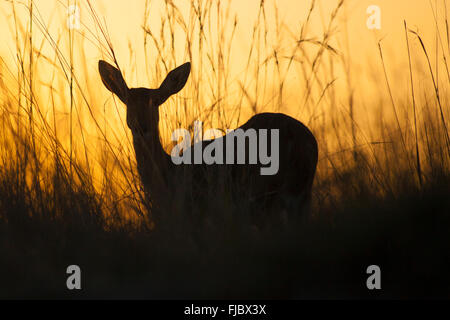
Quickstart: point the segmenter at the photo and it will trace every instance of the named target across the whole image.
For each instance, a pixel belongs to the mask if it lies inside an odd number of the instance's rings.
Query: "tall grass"
[[[239,20],[228,2],[191,0],[187,17],[173,1],[164,1],[159,32],[152,30],[148,21],[154,3],[145,0],[142,30],[145,72],[131,59],[136,54],[130,45],[130,62],[118,60],[108,29],[91,0],[82,5],[94,23],[94,28],[53,34],[39,12],[38,4],[30,0],[25,8],[12,0],[10,10],[14,19],[11,32],[15,37],[14,65],[7,65],[5,58],[0,60],[0,156],[0,256],[18,260],[21,266],[0,293],[3,297],[67,294],[49,274],[62,272],[64,266],[74,260],[92,267],[90,296],[204,297],[276,297],[365,296],[355,280],[363,265],[376,258],[397,272],[387,296],[425,296],[424,288],[431,289],[430,295],[449,296],[447,277],[439,284],[423,281],[415,291],[406,285],[408,276],[421,273],[430,279],[432,271],[423,261],[408,269],[407,262],[412,256],[429,257],[423,247],[424,236],[433,248],[438,265],[444,267],[441,257],[448,255],[449,195],[450,143],[448,133],[450,78],[447,65],[450,53],[447,16],[435,15],[437,39],[435,69],[421,35],[405,26],[406,41],[398,46],[409,63],[409,70],[401,70],[411,81],[408,93],[394,83],[393,70],[380,42],[374,82],[380,83],[376,96],[356,100],[355,95],[360,89],[353,79],[349,49],[338,45],[333,36],[346,2],[338,1],[319,36],[311,26],[311,17],[318,11],[315,0],[295,31],[282,24],[275,1],[261,1],[252,31],[250,50],[233,57]],[[226,199],[207,198],[188,213],[180,196],[186,186],[170,196],[172,205],[156,225],[150,204],[145,203],[123,108],[118,100],[107,95],[96,72],[87,66],[96,64],[83,54],[87,42],[98,47],[98,56],[117,64],[131,80],[131,74],[147,75],[148,83],[159,84],[170,70],[184,61],[191,61],[193,66],[189,82],[183,92],[162,105],[160,128],[162,143],[170,150],[170,132],[180,127],[193,129],[193,121],[201,119],[205,128],[234,128],[261,111],[285,112],[308,124],[319,142],[320,160],[313,192],[314,205],[310,216],[278,229],[259,231],[252,226],[244,203]],[[33,267],[32,281],[40,282],[42,288],[34,293],[20,275]],[[243,61],[244,69],[236,73],[232,63],[238,59]],[[419,70],[428,67],[428,79],[424,81]],[[411,52],[413,42],[419,43],[422,52]],[[239,279],[241,287],[233,287],[228,282],[234,278]],[[355,115],[365,109],[371,111],[366,117]],[[446,76],[437,77],[439,70],[446,70]],[[441,37],[441,24],[446,31],[447,37]],[[41,43],[36,42],[34,34],[40,34]],[[129,280],[125,284],[118,280],[123,276]],[[24,10],[28,12],[28,19],[19,13]],[[310,273],[317,282],[308,282]],[[7,269],[12,262],[0,266]]]

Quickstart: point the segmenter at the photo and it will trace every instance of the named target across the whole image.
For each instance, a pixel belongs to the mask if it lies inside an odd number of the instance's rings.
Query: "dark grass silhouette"
[[[3,173],[0,188],[0,250],[1,298],[263,298],[449,298],[450,279],[448,275],[450,244],[449,222],[450,203],[447,179],[418,193],[405,193],[394,199],[375,200],[373,196],[366,194],[367,200],[347,198],[347,204],[339,207],[321,207],[314,216],[294,221],[282,228],[256,232],[248,221],[246,208],[236,204],[232,207],[222,199],[206,199],[194,212],[210,219],[194,220],[183,210],[174,210],[161,216],[160,227],[151,232],[127,225],[108,228],[96,196],[84,190],[64,189],[58,192],[56,204],[54,195],[42,193],[43,205],[39,206],[30,198],[31,194],[15,188],[14,180],[5,181]],[[65,288],[66,266],[77,263],[83,270],[82,292],[70,292]],[[366,268],[373,263],[382,268],[382,292],[370,292],[365,288]]]

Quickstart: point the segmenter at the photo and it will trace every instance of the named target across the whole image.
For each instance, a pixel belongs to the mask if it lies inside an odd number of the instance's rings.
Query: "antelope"
[[[232,188],[238,188],[246,201],[267,205],[291,199],[303,206],[309,204],[312,186],[318,159],[318,149],[315,137],[307,127],[296,119],[280,113],[257,113],[238,129],[246,130],[276,129],[279,133],[279,165],[277,173],[273,175],[260,175],[261,164],[221,164],[174,164],[172,157],[167,153],[161,144],[158,126],[160,118],[159,107],[171,96],[179,92],[185,85],[189,77],[191,66],[188,62],[170,71],[158,89],[138,88],[128,88],[120,70],[104,61],[99,60],[99,71],[103,84],[126,105],[126,122],[132,134],[138,173],[147,199],[151,202],[152,208],[161,205],[164,199],[170,202],[173,190],[178,185],[182,184],[186,190],[197,188],[200,195],[207,189],[217,187],[227,179],[231,181]],[[232,138],[229,133],[217,139],[200,141],[202,150],[211,143]],[[259,137],[256,142],[246,141],[245,146],[246,151],[251,147],[250,143],[261,142]],[[191,173],[192,180],[187,179],[186,172]],[[268,149],[272,149],[273,145],[269,142]],[[224,149],[224,154],[231,151]],[[199,145],[191,145],[191,149]],[[246,160],[250,159],[246,153]]]

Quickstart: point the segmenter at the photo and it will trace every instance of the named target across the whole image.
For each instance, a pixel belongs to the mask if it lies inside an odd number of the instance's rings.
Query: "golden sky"
[[[442,22],[445,15],[444,0],[347,0],[332,27],[333,34],[330,44],[339,50],[345,58],[353,74],[352,80],[360,95],[368,94],[380,80],[372,78],[375,68],[379,77],[381,72],[377,43],[381,39],[390,76],[397,77],[395,70],[406,70],[408,66],[403,20],[406,20],[410,28],[419,32],[430,52],[435,52],[436,44],[435,24],[432,9],[438,7],[441,37],[445,34]],[[107,26],[121,68],[130,87],[142,86],[151,87],[158,85],[144,69],[144,35],[142,28],[144,24],[145,0],[90,0],[101,21]],[[53,38],[63,43],[67,36],[67,5],[77,3],[80,9],[81,28],[78,35],[85,39],[82,49],[87,67],[87,71],[97,74],[97,63],[102,57],[95,39],[98,32],[86,0],[34,0],[34,12],[38,19],[46,23]],[[231,52],[231,79],[242,79],[248,53],[250,49],[253,29],[258,14],[259,0],[232,0],[221,2],[223,12],[230,3],[230,17],[236,15],[238,24]],[[25,30],[28,26],[28,10],[30,0],[0,1],[0,32],[2,39],[0,46],[0,54],[3,59],[15,58],[16,46],[14,39],[14,21],[12,13],[12,2],[16,10],[18,19]],[[301,0],[276,0],[279,24],[283,26],[284,34],[291,32],[296,35],[305,21],[311,1]],[[308,33],[309,38],[322,39],[324,28],[328,23],[338,0],[317,0]],[[163,0],[151,0],[146,23],[153,32],[158,34],[165,8]],[[370,5],[379,6],[381,15],[381,30],[369,30],[366,23],[369,17],[366,11]],[[45,55],[52,57],[54,50],[46,41],[42,42],[43,36],[35,21],[33,36],[35,46]],[[266,0],[267,23],[271,32],[268,36],[269,43],[276,40],[274,1]],[[183,39],[176,39],[175,54],[177,64],[181,64],[188,60]],[[173,0],[185,21],[189,21],[190,0]],[[407,85],[408,73],[404,73],[401,78],[396,78],[397,85]],[[418,41],[411,41],[412,52],[420,55],[420,46]],[[345,84],[344,76],[337,71],[336,87]],[[288,79],[286,86],[289,90],[297,86],[296,79]],[[145,52],[149,57],[154,56],[156,49],[152,47],[153,52]],[[192,61],[195,70],[197,61]],[[102,94],[108,94],[103,89]]]
[[[343,36],[348,30],[349,48],[355,63],[365,63],[365,53],[372,52],[376,47],[376,40],[383,38],[383,43],[387,50],[397,51],[403,43],[404,36],[403,29],[403,19],[407,20],[410,27],[417,30],[426,35],[434,30],[433,14],[430,4],[434,6],[437,2],[439,10],[443,12],[443,1],[427,0],[346,0],[344,9],[345,14],[340,15],[341,20],[337,25],[336,33]],[[142,46],[142,29],[145,0],[90,0],[101,19],[105,21],[108,27],[119,58],[128,61],[128,47],[129,43],[136,48]],[[232,13],[238,14],[239,27],[236,38],[242,46],[248,45],[252,29],[258,10],[260,0],[230,0]],[[39,10],[42,20],[48,22],[52,33],[55,37],[63,31],[67,16],[65,6],[75,1],[34,0],[35,8]],[[311,1],[301,0],[276,0],[280,19],[289,29],[296,30],[305,18]],[[0,33],[3,40],[0,45],[1,54],[14,52],[15,46],[11,36],[13,22],[10,1],[0,1],[0,8]],[[322,30],[321,26],[329,19],[330,13],[336,6],[337,0],[318,0],[316,14],[313,20],[314,33],[320,35]],[[378,5],[381,10],[381,30],[376,31],[376,35],[366,27],[366,21],[368,17],[366,10],[370,5]],[[162,0],[152,0],[149,19],[151,28],[158,31],[160,24],[160,15],[164,8]],[[87,8],[85,0],[78,0],[81,20],[85,26],[89,28],[93,26],[92,18]],[[27,12],[24,8],[24,4],[28,6],[29,0],[14,0],[20,21],[26,26]],[[179,8],[183,15],[188,16],[190,0],[174,0],[175,5]],[[95,64],[99,54],[93,50],[87,54],[90,63]],[[267,1],[267,12],[273,11],[269,1]],[[433,43],[433,37],[424,37],[429,43]],[[269,23],[274,21],[268,13]]]
[[[119,151],[129,133],[124,120],[126,108],[114,107],[110,94],[103,86],[96,67],[99,59],[106,59],[105,50],[99,50],[99,39],[105,44],[88,4],[91,3],[101,24],[107,27],[119,63],[129,87],[157,87],[166,72],[154,70],[157,50],[153,43],[144,49],[144,24],[158,37],[165,14],[164,0],[151,0],[147,16],[145,13],[145,0],[33,0],[33,45],[37,49],[33,59],[40,59],[34,75],[39,74],[38,80],[33,82],[42,113],[53,126],[52,111],[60,140],[68,141],[69,123],[82,129],[76,134],[78,139],[82,131],[96,152],[99,123],[105,138],[117,137]],[[339,54],[329,59],[325,56],[320,63],[316,76],[321,79],[311,79],[313,95],[307,102],[301,69],[305,59],[301,56],[286,76],[283,91],[269,87],[280,84],[280,74],[277,74],[273,61],[265,80],[274,82],[249,98],[248,108],[255,101],[255,105],[277,106],[276,93],[283,92],[282,104],[295,109],[282,111],[296,117],[312,128],[315,134],[322,134],[318,129],[328,114],[348,115],[350,100],[355,103],[355,119],[366,139],[372,126],[366,120],[387,118],[387,113],[392,110],[377,46],[381,39],[387,72],[393,88],[393,99],[401,101],[403,106],[399,106],[407,118],[411,117],[408,60],[403,20],[407,21],[409,28],[420,33],[429,52],[432,66],[436,68],[436,56],[443,69],[442,50],[448,59],[449,50],[443,22],[447,14],[444,9],[445,0],[347,0],[331,26],[332,35],[329,45],[337,49]],[[260,0],[222,0],[220,13],[224,17],[228,3],[230,9],[224,36],[230,38],[235,15],[238,23],[230,49],[229,91],[223,95],[239,94],[240,85],[252,91],[256,85],[251,68],[246,68],[248,54],[256,45],[252,42],[254,25],[258,18]],[[21,52],[29,52],[27,40],[24,36],[29,28],[29,8],[31,0],[0,0],[0,74],[14,85],[18,46]],[[268,47],[277,51],[279,55],[290,56],[301,27],[305,23],[311,0],[265,0]],[[218,18],[214,7],[211,13],[211,32],[207,33],[210,56],[197,59],[193,51],[191,78],[187,85],[189,87],[178,94],[177,102],[190,100],[197,106],[207,107],[212,101],[220,101],[220,70],[199,66],[200,60],[206,65],[210,59],[216,61],[216,47],[219,35],[213,31]],[[74,72],[81,85],[74,100],[76,101],[74,120],[69,117],[68,101],[70,101],[68,83],[49,39],[45,39],[42,28],[48,28],[48,34],[57,44],[63,59],[69,59],[67,18],[67,5],[76,3],[80,9],[81,28],[75,33],[75,57]],[[414,78],[420,97],[427,101],[427,93],[433,94],[427,63],[417,38],[409,36],[414,69]],[[305,38],[310,40],[322,40],[338,0],[317,0]],[[179,65],[189,60],[182,31],[176,36],[174,49],[163,53],[170,56],[173,51],[175,64]],[[380,8],[381,30],[369,30],[367,7],[374,5]],[[204,0],[173,0],[185,22],[189,24],[191,2],[209,2]],[[331,83],[338,97],[333,101],[334,92],[320,97],[327,83]],[[236,100],[226,101],[232,112],[226,123],[235,128],[238,125],[228,121],[235,116],[232,108]],[[437,9],[440,42],[436,41],[436,24],[432,11]],[[179,105],[173,98],[164,104],[163,110]],[[265,57],[251,56],[252,64],[258,66]],[[93,112],[86,107],[84,97],[96,108]],[[322,142],[332,141],[323,133]],[[220,117],[226,118],[219,107],[218,122]],[[197,82],[202,89],[192,90]],[[189,121],[196,118],[197,114],[189,115]],[[444,72],[438,81],[446,81]],[[442,92],[442,98],[448,97],[448,92]],[[346,147],[337,144],[336,151]],[[16,42],[16,28],[20,41]],[[339,132],[344,138],[348,132]],[[4,62],[11,73],[5,71]],[[29,55],[23,57],[26,63]],[[347,139],[334,139],[340,142]]]

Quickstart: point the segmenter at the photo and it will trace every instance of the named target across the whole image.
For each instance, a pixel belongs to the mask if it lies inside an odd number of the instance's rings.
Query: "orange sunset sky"
[[[427,0],[347,0],[336,24],[335,41],[342,40],[341,49],[348,48],[353,67],[362,68],[377,49],[376,45],[378,40],[383,39],[383,45],[386,51],[392,54],[391,58],[402,60],[405,53],[403,20],[407,20],[409,27],[422,33],[426,45],[434,46],[434,28],[433,7],[437,6],[442,18],[444,11],[443,1]],[[137,63],[142,62],[143,40],[142,26],[145,0],[90,0],[93,6],[102,20],[106,22],[119,61],[126,72],[129,67],[125,64],[130,60],[129,45],[135,49]],[[238,25],[233,56],[237,70],[242,59],[238,52],[247,52],[254,23],[257,17],[260,0],[230,0],[232,16],[237,13]],[[65,31],[67,16],[66,7],[68,3],[74,3],[76,1],[34,0],[35,9],[39,10],[42,21],[46,21],[52,35],[56,38]],[[311,1],[301,0],[276,0],[280,21],[294,33],[304,21]],[[10,1],[0,1],[0,32],[2,39],[0,46],[2,57],[6,58],[15,52],[13,19]],[[338,0],[318,0],[312,22],[311,34],[321,37],[323,30],[322,26],[327,24],[331,11],[335,8]],[[155,31],[159,30],[161,22],[161,14],[164,9],[163,0],[152,0],[147,24]],[[373,31],[365,27],[368,16],[366,9],[371,5],[378,5],[381,10],[381,30]],[[79,32],[88,34],[87,29],[94,30],[93,21],[85,0],[79,0],[80,17],[83,24]],[[14,0],[19,18],[26,28],[28,16],[25,6],[30,2],[26,0]],[[99,57],[98,48],[86,46],[86,56],[89,63],[94,67]],[[174,3],[187,19],[191,1],[183,0],[175,0]],[[270,12],[273,7],[270,1],[266,1],[268,23],[275,23]],[[181,63],[183,62],[184,47],[180,46],[178,55]],[[34,35],[38,43],[42,36],[36,31]],[[344,42],[348,36],[348,46]],[[227,0],[221,5],[225,7]],[[144,75],[138,73],[138,77]]]
[[[377,44],[381,40],[389,74],[397,88],[404,90],[408,85],[408,72],[397,72],[407,70],[408,62],[403,21],[406,20],[409,28],[419,32],[430,52],[436,52],[436,25],[433,12],[437,13],[440,37],[445,37],[444,21],[446,14],[444,6],[445,0],[346,0],[333,25],[330,45],[337,49],[344,58],[352,75],[351,82],[357,99],[366,101],[368,96],[373,98],[383,76]],[[90,0],[103,25],[107,26],[120,66],[130,87],[144,86],[153,88],[159,84],[144,69],[144,54],[154,58],[155,51],[145,52],[143,43],[144,33],[142,27],[145,23],[155,34],[159,33],[166,6],[162,0],[149,0],[148,16],[144,17],[146,0]],[[79,6],[81,27],[76,34],[78,40],[83,39],[82,47],[88,75],[84,75],[97,87],[95,94],[107,99],[109,94],[100,84],[97,69],[98,59],[108,59],[99,49],[94,32],[99,32],[93,20],[87,0],[74,1],[34,0],[34,13],[38,20],[45,23],[53,39],[59,40],[63,49],[67,34],[67,5],[75,3]],[[222,11],[230,4],[229,17],[236,17],[238,23],[230,53],[230,78],[236,82],[242,79],[248,53],[250,49],[253,29],[258,13],[260,0],[231,0],[221,2]],[[273,1],[267,0],[265,4],[267,22],[270,31],[268,35],[269,46],[275,46],[277,34],[275,16],[276,10],[283,35],[292,34],[292,38],[283,38],[277,45],[282,53],[286,46],[287,53],[306,18],[311,1],[301,0],[277,0],[275,9]],[[26,30],[29,26],[28,7],[30,2],[25,0],[0,1],[0,32],[2,39],[0,46],[0,55],[13,71],[16,48],[13,5],[21,25]],[[308,31],[308,38],[322,40],[324,29],[328,24],[333,11],[339,1],[333,0],[317,0]],[[55,50],[45,41],[36,21],[34,21],[33,42],[42,54],[53,59]],[[368,30],[366,22],[369,17],[366,11],[370,5],[377,5],[381,10],[381,30]],[[175,39],[175,47],[176,65],[188,61],[185,39],[181,37]],[[286,101],[296,101],[297,80],[294,74],[286,83]],[[190,1],[184,0],[173,0],[185,20],[189,21]],[[346,71],[337,66],[335,87],[339,89],[347,84]],[[411,50],[414,58],[423,59],[419,42],[411,38]],[[49,83],[53,77],[42,65],[39,70],[43,83]],[[418,72],[419,79],[428,77],[422,60]],[[230,36],[232,23],[225,31],[225,38]],[[81,73],[75,60],[75,73]],[[210,34],[211,38],[217,37],[213,30]],[[198,67],[194,58],[193,71]],[[341,90],[344,97],[349,90]],[[211,21],[216,21],[214,15]]]

